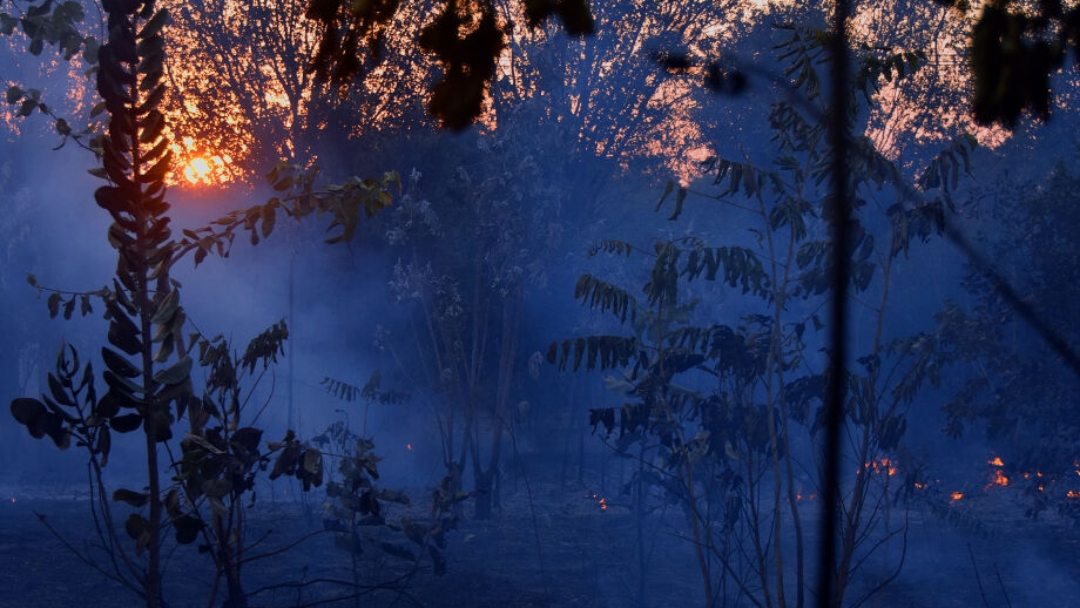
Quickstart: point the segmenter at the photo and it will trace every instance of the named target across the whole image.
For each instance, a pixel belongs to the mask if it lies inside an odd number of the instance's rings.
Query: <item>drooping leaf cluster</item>
[[[143,419],[135,412],[122,414],[113,402],[97,399],[92,367],[89,362],[82,368],[76,349],[64,344],[58,354],[54,373],[49,373],[48,380],[49,391],[39,399],[21,398],[13,400],[10,409],[16,421],[26,426],[32,437],[40,439],[47,436],[61,449],[67,449],[74,440],[78,446],[87,448],[103,467],[110,456],[112,431],[124,433],[140,428]]]
[[[364,385],[360,387],[341,380],[328,377],[324,377],[320,384],[324,386],[327,392],[337,398],[350,403],[361,399],[367,403],[385,405],[394,405],[402,403],[409,399],[409,393],[393,389],[385,390],[381,388],[381,374],[379,370],[375,370]]]
[[[442,126],[458,131],[466,127],[481,114],[483,102],[487,89],[495,74],[496,60],[505,46],[504,34],[497,25],[494,7],[489,3],[481,3],[477,23],[471,23],[477,16],[464,12],[457,0],[448,0],[443,12],[422,30],[419,42],[421,49],[438,57],[443,66],[444,75],[435,85],[431,93],[429,104],[429,113],[441,121]]]
[[[239,229],[246,230],[253,245],[270,236],[276,227],[279,212],[296,221],[313,214],[328,214],[332,218],[328,230],[341,229],[338,233],[325,239],[330,244],[351,242],[362,218],[370,219],[391,205],[393,201],[392,186],[400,192],[400,175],[394,170],[384,174],[381,179],[353,177],[339,184],[334,184],[320,189],[316,187],[315,180],[319,172],[317,167],[307,168],[297,165],[280,162],[268,173],[267,178],[274,190],[283,194],[271,198],[265,203],[242,210],[233,211],[201,228],[183,230],[183,238],[177,242],[177,258],[192,251],[195,264],[201,264],[209,254],[228,257]]]
[[[164,46],[161,34],[168,15],[149,4],[129,7],[109,4],[110,40],[101,48],[98,90],[110,115],[106,137],[101,140],[104,176],[111,183],[95,191],[96,202],[114,218],[108,234],[110,243],[119,252],[114,287],[105,303],[109,326],[108,341],[123,353],[141,359],[130,366],[138,372],[126,382],[118,369],[105,371],[111,397],[122,407],[133,408],[145,417],[147,434],[157,442],[170,439],[173,417],[169,407],[175,402],[179,408],[186,396],[191,359],[182,355],[171,366],[154,372],[152,366],[168,363],[180,341],[186,316],[179,302],[179,290],[169,277],[174,252],[165,199],[165,182],[173,157],[163,133],[166,119],[157,106],[164,91]]]
[[[508,14],[500,17],[492,0],[446,0],[442,10],[424,27],[418,42],[422,50],[433,55],[443,67],[443,74],[430,93],[429,112],[448,128],[463,129],[481,114],[483,102],[495,74],[496,61],[504,47],[506,38],[513,25]],[[365,54],[375,64],[381,59],[387,30],[399,8],[400,0],[378,0],[362,2],[348,2],[341,0],[309,0],[307,16],[320,25],[320,42],[311,66],[321,78],[342,82],[362,76]],[[591,34],[595,26],[585,0],[524,0],[525,9],[529,26],[536,27],[557,13],[568,34],[578,36]]]
[[[1067,5],[1059,0],[1042,0],[1034,8],[1015,0],[997,0],[984,3],[978,21],[971,34],[970,50],[974,85],[973,114],[980,124],[1002,124],[1012,129],[1023,113],[1028,112],[1043,121],[1051,115],[1051,75],[1065,65],[1071,53],[1074,69],[1080,65],[1080,7]],[[946,0],[942,2],[964,12],[972,8],[967,0]]]
[[[376,64],[381,60],[388,27],[398,8],[399,0],[376,0],[351,4],[337,0],[311,0],[308,4],[306,16],[320,24],[322,28],[318,49],[312,60],[312,67],[320,79],[342,82],[362,75],[360,43],[364,43],[367,52]]]
[[[87,66],[84,74],[89,78],[96,74],[100,41],[92,35],[83,35],[79,28],[85,18],[85,12],[81,3],[71,0],[60,2],[46,0],[38,4],[29,3],[19,16],[0,10],[0,34],[11,37],[18,31],[27,39],[27,51],[34,56],[40,56],[46,46],[54,46],[63,59],[69,62],[81,57]],[[10,105],[18,107],[14,114],[23,118],[31,116],[35,110],[50,117],[53,121],[55,130],[61,139],[56,149],[62,148],[71,138],[83,147],[91,147],[83,143],[83,137],[96,134],[99,126],[92,121],[83,128],[74,127],[72,121],[57,114],[54,107],[44,101],[44,96],[41,89],[21,86],[13,83],[5,91],[4,100]],[[98,115],[99,111],[91,113],[91,119]]]
[[[86,62],[92,65],[96,63],[99,43],[95,37],[83,35],[79,28],[85,17],[85,10],[82,4],[74,0],[66,0],[60,3],[53,0],[45,0],[40,3],[30,3],[22,13],[17,16],[5,11],[0,13],[0,34],[11,36],[18,27],[28,40],[27,51],[36,56],[42,53],[46,45],[55,46],[58,53],[68,62],[81,52]]]

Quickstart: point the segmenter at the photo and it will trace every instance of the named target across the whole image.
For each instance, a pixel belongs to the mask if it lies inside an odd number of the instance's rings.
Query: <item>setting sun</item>
[[[231,159],[227,156],[210,155],[212,156],[195,156],[183,165],[183,176],[190,185],[208,185],[228,182],[229,178],[226,171],[226,165]]]
[[[200,157],[192,160],[187,166],[184,171],[185,177],[189,182],[196,183],[203,181],[208,181],[211,170],[209,163],[206,159]]]

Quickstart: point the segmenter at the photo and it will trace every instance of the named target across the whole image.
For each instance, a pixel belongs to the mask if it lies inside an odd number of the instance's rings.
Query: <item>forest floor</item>
[[[448,537],[446,575],[434,576],[430,561],[425,559],[401,590],[383,590],[333,606],[407,606],[501,608],[559,607],[702,606],[700,579],[691,544],[679,533],[681,513],[674,509],[650,513],[638,540],[636,518],[618,496],[607,499],[603,510],[598,497],[585,488],[561,489],[559,484],[535,482],[530,487],[506,488],[498,517],[488,521],[463,520]],[[1059,521],[1026,519],[1000,514],[1000,505],[985,503],[979,508],[995,510],[977,529],[912,510],[903,570],[897,580],[862,605],[880,608],[947,607],[1080,606],[1080,531]],[[82,563],[37,519],[36,512],[78,549],[90,546],[88,501],[76,495],[5,488],[0,510],[0,608],[39,608],[63,606],[114,608],[138,605],[135,597]],[[250,564],[244,572],[249,593],[260,586],[319,577],[353,581],[350,555],[335,548],[331,534],[320,534],[275,558]],[[269,550],[323,527],[318,505],[262,501],[249,512],[252,537],[271,531],[259,551]],[[205,606],[211,573],[193,547],[181,547],[169,553],[167,587],[172,607]],[[266,592],[253,597],[251,606],[285,606],[331,599],[345,592],[341,587]],[[357,571],[364,582],[392,580],[403,573],[402,561],[372,549],[359,563]],[[644,580],[636,549],[639,541],[645,545]],[[423,517],[423,501],[415,499],[409,515]],[[873,580],[860,581],[862,589],[873,587]]]

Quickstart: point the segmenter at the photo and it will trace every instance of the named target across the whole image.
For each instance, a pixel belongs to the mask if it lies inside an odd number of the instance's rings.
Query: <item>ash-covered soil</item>
[[[648,516],[639,541],[635,516],[618,496],[606,498],[607,508],[601,510],[598,498],[585,488],[562,489],[556,484],[533,483],[530,490],[505,491],[499,516],[489,521],[462,520],[448,538],[446,575],[435,576],[428,558],[404,581],[397,580],[410,572],[406,563],[371,547],[356,564],[356,577],[362,584],[399,583],[332,606],[542,607],[702,606],[701,584],[693,550],[682,529],[681,512],[658,509]],[[987,503],[977,508],[989,510],[978,528],[913,509],[903,572],[897,580],[863,605],[885,608],[940,606],[1080,606],[1080,531],[1060,521],[1028,520],[1001,506]],[[28,492],[7,488],[0,506],[0,608],[54,608],[58,606],[129,607],[140,603],[136,597],[79,560],[34,514],[39,512],[73,548],[93,550],[89,502],[77,492]],[[318,579],[353,581],[353,563],[347,552],[335,548],[332,535],[324,532],[273,558],[253,562],[245,567],[245,589],[250,592],[262,587]],[[321,505],[262,501],[249,511],[249,539],[264,538],[248,555],[270,552],[322,527]],[[213,572],[193,545],[169,549],[166,588],[172,607],[206,606]],[[341,585],[286,587],[254,595],[251,606],[288,606],[329,600],[351,592]],[[410,509],[389,511],[391,521],[402,515],[423,518],[425,492],[417,490]],[[644,580],[636,548],[640,541],[646,546]],[[874,583],[873,566],[860,585],[870,589]]]

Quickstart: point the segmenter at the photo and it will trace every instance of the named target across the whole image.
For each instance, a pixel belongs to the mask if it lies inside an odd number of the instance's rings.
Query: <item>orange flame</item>
[[[1041,492],[1045,490],[1045,484],[1041,482],[1036,486],[1037,490]],[[1040,479],[1044,477],[1044,474],[1040,471],[1036,471],[1034,475],[1036,479]],[[1029,473],[1024,473],[1022,477],[1026,480],[1031,479],[1032,475]]]
[[[596,500],[598,508],[603,511],[608,509],[608,504],[605,498],[594,492],[588,492],[585,494],[585,498],[591,500]]]
[[[881,458],[864,464],[864,470],[870,470],[876,474],[886,473],[889,476],[895,476],[898,470],[895,462],[888,458]]]
[[[1000,470],[1004,465],[1003,461],[1000,456],[995,456],[986,462],[994,468],[992,481],[983,487],[984,491],[995,485],[1003,487],[1008,486],[1010,482],[1009,478]],[[1026,473],[1024,478],[1027,478]]]
[[[958,501],[962,499],[965,495],[961,492],[955,491],[950,494],[950,504],[953,504]]]
[[[1009,485],[1009,478],[1000,470],[995,470],[993,478],[991,482],[984,487],[984,490],[988,489],[993,486],[1000,486],[1004,487]]]

